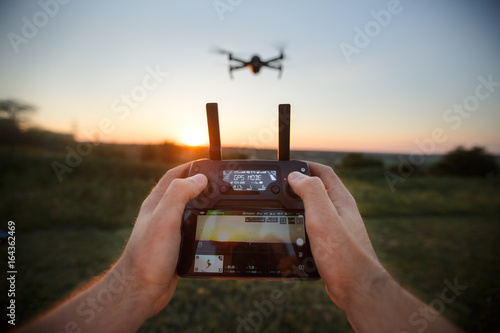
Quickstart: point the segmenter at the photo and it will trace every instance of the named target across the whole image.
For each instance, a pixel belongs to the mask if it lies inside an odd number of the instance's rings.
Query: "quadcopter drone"
[[[233,79],[232,71],[247,67],[255,74],[258,74],[263,67],[267,67],[269,68],[278,70],[279,74],[278,78],[281,78],[282,70],[281,62],[285,57],[283,50],[280,50],[280,55],[271,59],[267,60],[262,60],[259,55],[256,54],[252,56],[250,60],[246,61],[233,56],[231,52],[219,49],[218,48],[218,53],[224,54],[228,54],[229,66],[229,70],[230,78]]]

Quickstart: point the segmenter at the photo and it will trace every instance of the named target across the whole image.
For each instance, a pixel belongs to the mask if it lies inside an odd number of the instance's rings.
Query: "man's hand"
[[[309,177],[297,172],[289,174],[289,181],[294,190],[304,201],[306,216],[307,230],[311,245],[311,249],[320,274],[325,283],[330,296],[335,303],[344,310],[348,307],[350,299],[358,292],[357,287],[371,283],[371,278],[387,275],[378,260],[357,207],[355,200],[330,167],[316,163],[308,162],[313,177]]]
[[[198,195],[207,186],[207,177],[201,174],[185,179],[179,179],[188,168],[190,164],[184,164],[167,172],[142,205],[130,238],[122,256],[114,267],[116,269],[121,269],[133,276],[133,283],[135,288],[146,297],[145,303],[150,305],[144,309],[147,316],[152,316],[164,308],[170,300],[175,290],[178,278],[175,272],[179,254],[180,240],[180,228],[182,215],[187,202]]]
[[[410,316],[420,310],[433,311],[429,306],[424,304],[400,286],[383,267],[377,258],[354,199],[331,168],[320,164],[308,162],[313,178],[297,172],[291,173],[288,178],[293,190],[303,199],[305,207],[306,225],[313,255],[320,275],[324,281],[328,292],[332,300],[345,311],[354,329],[358,332],[413,332],[416,328],[410,324]],[[461,332],[442,316],[436,316],[432,322],[428,323],[427,332]]]
[[[180,244],[180,227],[183,211],[188,201],[198,195],[206,187],[207,178],[202,174],[184,179],[180,179],[190,165],[184,164],[167,172],[143,203],[129,240],[122,255],[114,266],[100,278],[96,279],[94,283],[54,309],[26,326],[21,328],[21,332],[71,332],[80,330],[84,332],[135,332],[145,320],[163,309],[171,299],[179,277],[175,274]]]

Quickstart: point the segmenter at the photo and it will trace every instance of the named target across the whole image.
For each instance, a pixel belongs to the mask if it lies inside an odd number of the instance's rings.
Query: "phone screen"
[[[265,210],[225,210],[215,209],[213,210],[201,211],[192,218],[196,224],[193,238],[195,251],[185,255],[192,255],[191,262],[188,275],[220,277],[253,277],[288,278],[292,277],[303,278],[317,277],[316,267],[312,258],[305,229],[305,218],[302,211],[280,210],[271,209]]]

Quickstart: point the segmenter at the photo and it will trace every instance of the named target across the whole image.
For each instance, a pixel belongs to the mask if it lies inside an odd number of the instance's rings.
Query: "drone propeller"
[[[273,46],[279,51],[281,56],[282,56],[282,59],[285,59],[285,49],[287,48],[288,44],[287,42],[282,41],[280,42],[273,43]]]
[[[232,52],[226,50],[216,46],[214,46],[210,49],[211,53],[220,54],[226,54],[230,55]]]

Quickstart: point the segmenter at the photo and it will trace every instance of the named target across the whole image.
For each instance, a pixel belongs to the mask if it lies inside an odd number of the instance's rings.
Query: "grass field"
[[[16,263],[18,271],[16,285],[17,320],[24,322],[47,309],[104,270],[118,257],[129,234],[140,205],[154,184],[167,169],[168,165],[88,158],[61,182],[57,180],[50,163],[55,160],[63,161],[64,156],[38,151],[0,149],[0,229],[5,230],[7,221],[16,221]],[[427,303],[440,298],[447,279],[468,286],[452,303],[446,305],[443,315],[470,332],[496,332],[500,327],[500,289],[498,281],[500,270],[500,179],[458,178],[412,176],[391,192],[380,170],[344,171],[339,174],[356,199],[379,258],[397,280]],[[236,332],[241,322],[259,324],[256,332],[352,332],[344,313],[330,301],[321,281],[302,283],[181,279],[171,303],[161,312],[146,322],[140,332]],[[284,293],[286,301],[273,307],[268,313],[259,314],[255,305],[265,302],[276,288]],[[7,249],[4,243],[0,248],[2,252],[1,271],[6,273]],[[6,302],[6,280],[2,279],[0,299],[4,310]],[[3,315],[0,330],[7,329],[7,321]]]

